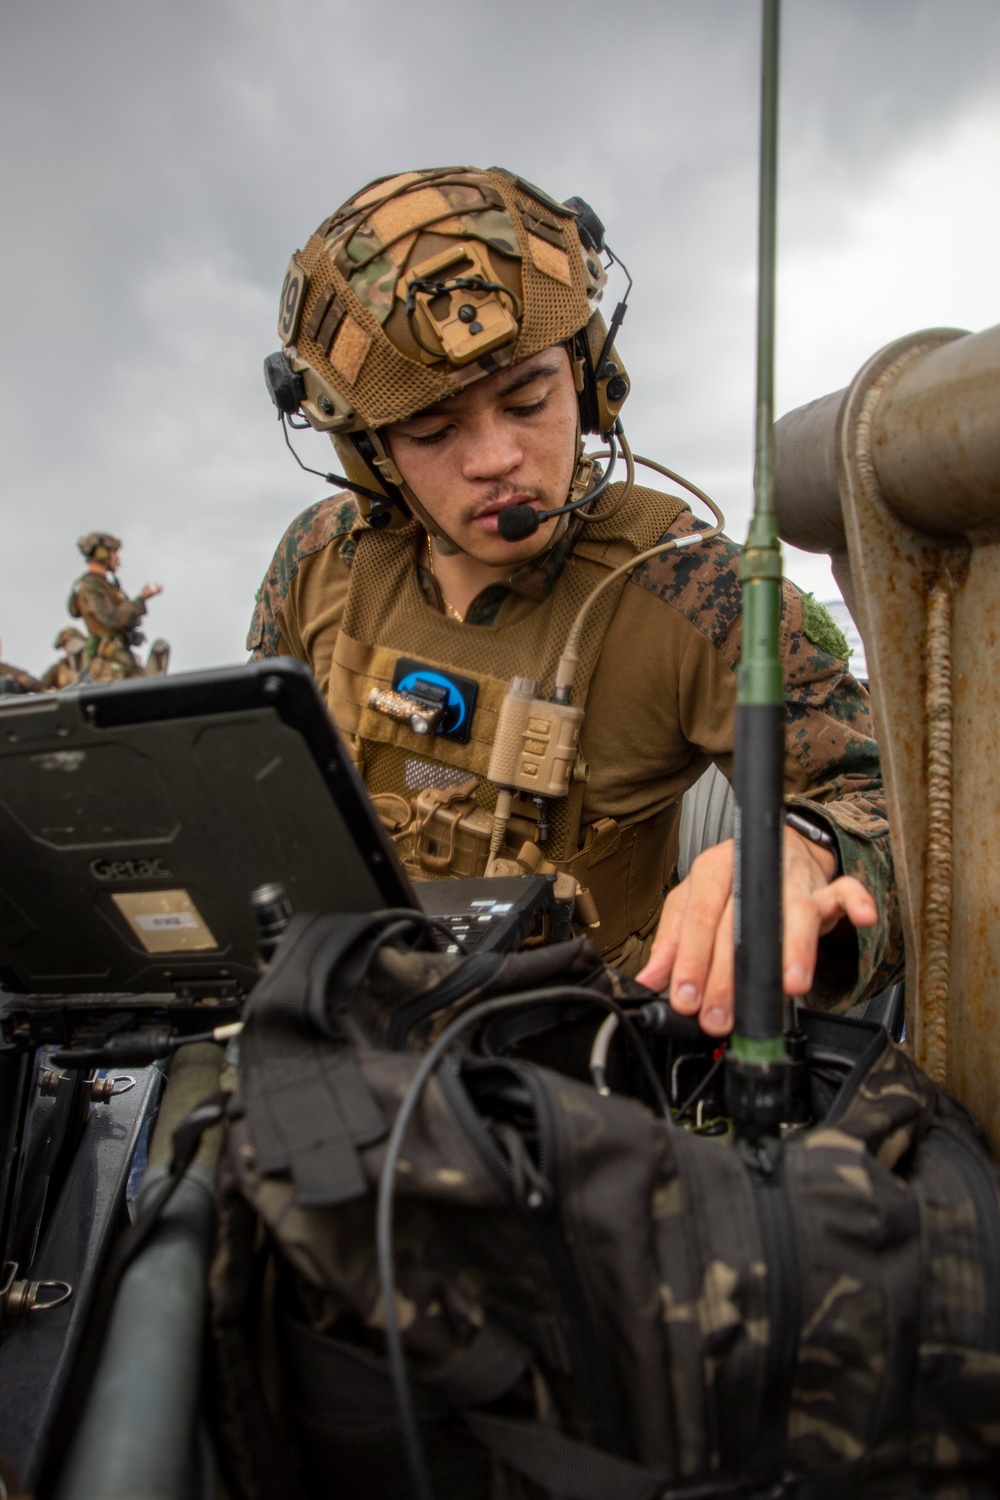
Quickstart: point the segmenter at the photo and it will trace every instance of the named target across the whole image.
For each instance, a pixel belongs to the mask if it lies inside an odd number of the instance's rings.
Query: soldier
[[[89,632],[85,647],[86,662],[85,677],[92,682],[115,680],[141,675],[144,669],[130,647],[141,645],[144,638],[134,627],[146,612],[146,601],[162,592],[161,584],[144,585],[135,599],[130,600],[121,589],[116,576],[122,543],[118,538],[105,533],[92,532],[80,539],[77,545],[87,561],[87,570],[75,583],[68,602],[69,613],[74,617],[82,619]]]
[[[76,683],[83,669],[86,639],[77,628],[67,626],[60,631],[54,641],[54,647],[63,653],[62,657],[49,667],[42,678],[42,688],[46,691],[57,691]]]
[[[36,693],[42,691],[42,683],[24,670],[7,663],[0,659],[0,694],[19,694]],[[2,647],[0,647],[0,658],[2,658]]]
[[[285,533],[260,591],[247,645],[255,655],[291,654],[309,663],[407,865],[418,876],[466,873],[473,853],[500,855],[509,868],[565,871],[587,892],[576,905],[605,957],[661,990],[713,1035],[726,1035],[732,1024],[732,842],[707,850],[673,890],[680,798],[711,762],[730,774],[741,625],[737,545],[706,530],[681,500],[627,482],[605,488],[582,453],[584,433],[613,434],[630,383],[596,306],[605,281],[603,225],[580,199],[563,206],[507,172],[466,168],[402,174],[370,185],[325,221],[289,266],[278,320],[284,349],[265,364],[281,416],[300,410],[315,429],[330,433],[353,495],[336,494],[305,511]],[[846,642],[824,609],[786,582],[782,634],[787,690],[786,795],[801,831],[785,827],[784,985],[787,993],[845,1006],[889,983],[902,958],[884,803],[868,696],[846,669]],[[570,625],[587,597],[594,599],[581,634],[571,703],[586,707],[574,776],[561,801],[508,793],[489,780],[498,713],[519,678],[537,679],[540,699],[552,698]],[[610,570],[671,537],[683,545],[612,578]],[[423,690],[433,721],[406,715],[408,701]],[[528,719],[546,734],[555,710]]]

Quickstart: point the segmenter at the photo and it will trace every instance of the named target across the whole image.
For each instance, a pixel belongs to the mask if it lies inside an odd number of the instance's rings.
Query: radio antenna
[[[784,1111],[785,1079],[787,1072],[781,956],[784,722],[784,682],[779,650],[782,562],[774,505],[774,361],[780,0],[763,0],[758,267],[757,373],[755,444],[754,511],[741,564],[743,636],[737,695],[734,785],[737,807],[734,865],[735,1026],[727,1059],[727,1105],[738,1136],[752,1143],[777,1133]]]

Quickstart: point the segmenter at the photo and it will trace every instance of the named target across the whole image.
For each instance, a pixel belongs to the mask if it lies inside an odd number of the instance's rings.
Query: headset
[[[633,283],[627,268],[606,244],[604,225],[590,205],[575,196],[562,205],[573,213],[583,250],[597,256],[604,254],[624,272],[628,284],[606,330],[597,313],[565,343],[577,379],[580,433],[600,436],[609,448],[609,464],[597,485],[575,500],[556,509],[538,512],[528,505],[514,505],[501,512],[498,524],[499,535],[513,543],[533,534],[543,522],[593,504],[608,488],[616,465],[616,439],[621,437],[619,413],[630,390],[630,380],[615,356],[614,339],[624,320]],[[303,462],[292,445],[288,428],[303,429],[312,425],[299,413],[306,394],[303,374],[295,371],[284,350],[268,355],[264,361],[265,382],[283,428],[284,440],[300,468],[332,485],[347,490],[367,502],[368,522],[375,529],[382,529],[411,516],[410,506],[392,475],[395,469],[378,441],[365,431],[338,434],[339,440],[350,444],[373,484],[363,484],[346,475],[316,470]]]

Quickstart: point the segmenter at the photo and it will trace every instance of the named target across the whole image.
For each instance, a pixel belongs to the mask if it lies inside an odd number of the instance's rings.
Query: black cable
[[[628,300],[633,286],[633,280],[626,266],[606,245],[604,250],[611,260],[621,268],[626,277],[628,283],[624,297],[618,303],[613,314],[595,371],[595,378],[600,379],[603,369],[616,335],[622,324],[627,311]]]
[[[675,1118],[680,1119],[700,1097],[723,1064],[726,1055],[724,1050],[715,1060],[707,1072],[682,1105],[678,1107]]]
[[[288,432],[287,416],[285,412],[279,412],[279,419],[282,426],[285,443],[299,467],[306,472],[322,478],[328,483],[350,491],[383,507],[389,507],[390,501],[385,494],[369,489],[350,480],[344,476],[317,470],[305,464],[298,455],[291,443]]]
[[[529,990],[480,1002],[452,1021],[424,1056],[405,1093],[388,1140],[378,1189],[376,1236],[378,1273],[388,1357],[399,1414],[404,1446],[417,1500],[434,1500],[409,1377],[397,1313],[393,1239],[393,1209],[397,1165],[405,1134],[425,1087],[451,1043],[471,1025],[489,1015],[527,1005],[551,1003],[556,996],[582,998],[615,1012],[639,1049],[639,1054],[653,1081],[667,1123],[672,1121],[664,1090],[644,1046],[628,1016],[615,1000],[579,986],[561,986]]]

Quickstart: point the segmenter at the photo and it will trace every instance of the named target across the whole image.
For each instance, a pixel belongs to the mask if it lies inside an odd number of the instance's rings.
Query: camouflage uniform
[[[86,674],[93,682],[118,680],[142,674],[142,665],[129,647],[128,636],[146,612],[145,602],[140,598],[132,600],[106,576],[88,570],[75,583],[68,602],[69,613],[76,618],[82,619],[88,630],[86,653],[89,665]]]
[[[44,691],[58,691],[74,684],[78,679],[82,670],[84,660],[83,653],[86,643],[84,636],[77,630],[71,627],[66,627],[57,635],[54,646],[65,653],[47,669],[41,681]]]
[[[742,618],[737,546],[723,535],[701,547],[656,558],[635,568],[608,629],[588,692],[581,747],[591,770],[584,801],[584,823],[608,817],[623,825],[664,812],[663,842],[675,839],[680,798],[712,761],[731,777]],[[844,924],[821,942],[814,1002],[847,1006],[887,985],[902,963],[902,946],[884,801],[868,694],[847,671],[846,648],[826,613],[791,583],[785,582],[781,631],[787,698],[785,784],[787,797],[808,806],[836,835],[842,871],[860,878],[876,899],[878,925],[856,931]],[[350,582],[351,562],[361,524],[353,501],[337,494],[311,507],[292,524],[278,548],[260,591],[247,643],[254,656],[291,655],[310,663],[322,692],[327,693],[332,656]],[[559,583],[563,563],[581,533],[577,520],[556,545],[474,599],[461,629],[493,631],[524,619]],[[419,547],[414,559],[428,604],[443,609],[436,581],[421,567],[424,552]],[[676,537],[704,527],[686,511],[668,533]],[[634,972],[642,955],[633,950],[621,957]]]

